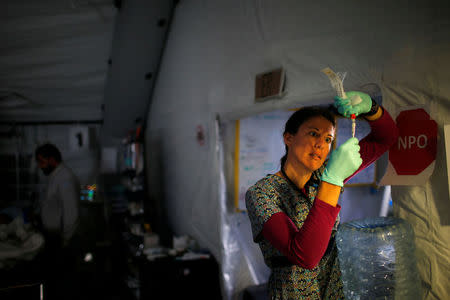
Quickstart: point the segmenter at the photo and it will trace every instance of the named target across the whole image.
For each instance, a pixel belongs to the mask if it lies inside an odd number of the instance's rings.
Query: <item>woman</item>
[[[286,123],[283,136],[287,154],[281,159],[281,170],[275,174],[268,175],[249,188],[246,194],[246,204],[251,224],[254,241],[258,243],[262,252],[266,263],[272,270],[269,282],[270,299],[344,299],[336,246],[334,238],[339,220],[338,215],[340,207],[337,203],[344,183],[355,174],[369,165],[382,155],[397,140],[398,130],[389,114],[366,94],[359,92],[347,92],[347,98],[360,97],[362,101],[356,105],[350,105],[349,99],[335,98],[335,105],[342,116],[349,117],[353,114],[364,117],[370,123],[371,133],[359,142],[356,138],[351,138],[331,153],[327,160],[335,134],[335,123],[334,116],[329,110],[319,107],[306,107],[295,112]]]

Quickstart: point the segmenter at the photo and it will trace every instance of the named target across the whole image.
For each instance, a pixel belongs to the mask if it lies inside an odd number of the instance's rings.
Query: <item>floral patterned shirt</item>
[[[272,270],[269,282],[270,299],[344,299],[343,288],[337,254],[337,248],[334,238],[339,221],[339,216],[335,223],[327,250],[317,266],[311,270],[289,263],[282,253],[270,244],[261,234],[264,224],[274,213],[285,212],[298,228],[302,226],[314,202],[316,196],[321,174],[326,164],[324,164],[320,169],[314,172],[305,186],[305,192],[299,191],[283,178],[275,175],[268,175],[260,180],[246,192],[246,204],[251,224],[254,241],[258,243],[264,257],[265,262]]]

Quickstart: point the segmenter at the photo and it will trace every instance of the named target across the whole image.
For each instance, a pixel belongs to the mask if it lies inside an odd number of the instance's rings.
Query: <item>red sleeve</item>
[[[264,224],[262,232],[263,237],[267,240],[293,263],[307,269],[313,269],[319,262],[326,250],[336,218],[340,210],[340,206],[334,207],[316,198],[312,207],[302,227],[299,230],[289,217],[283,212],[276,213]]]
[[[344,183],[375,161],[393,145],[397,141],[399,133],[396,124],[388,112],[383,109],[383,113],[381,117],[374,121],[368,121],[371,128],[371,132],[359,142],[361,157],[363,161],[362,164],[356,172],[352,175],[344,180]]]

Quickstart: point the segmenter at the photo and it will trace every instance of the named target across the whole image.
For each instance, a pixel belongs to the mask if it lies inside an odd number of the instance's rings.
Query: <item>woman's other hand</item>
[[[334,185],[343,186],[343,181],[348,177],[354,173],[362,164],[362,159],[359,152],[360,148],[358,138],[350,138],[344,143],[339,147],[331,153],[328,163],[322,175],[322,181],[324,181]]]

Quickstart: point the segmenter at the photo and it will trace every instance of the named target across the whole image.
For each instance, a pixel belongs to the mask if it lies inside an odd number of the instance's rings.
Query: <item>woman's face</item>
[[[313,172],[322,166],[330,150],[335,133],[335,129],[331,122],[321,116],[317,116],[305,121],[299,128],[295,136],[287,132],[284,136],[284,141],[288,148],[287,163],[291,163],[296,168],[302,168],[307,171]]]

